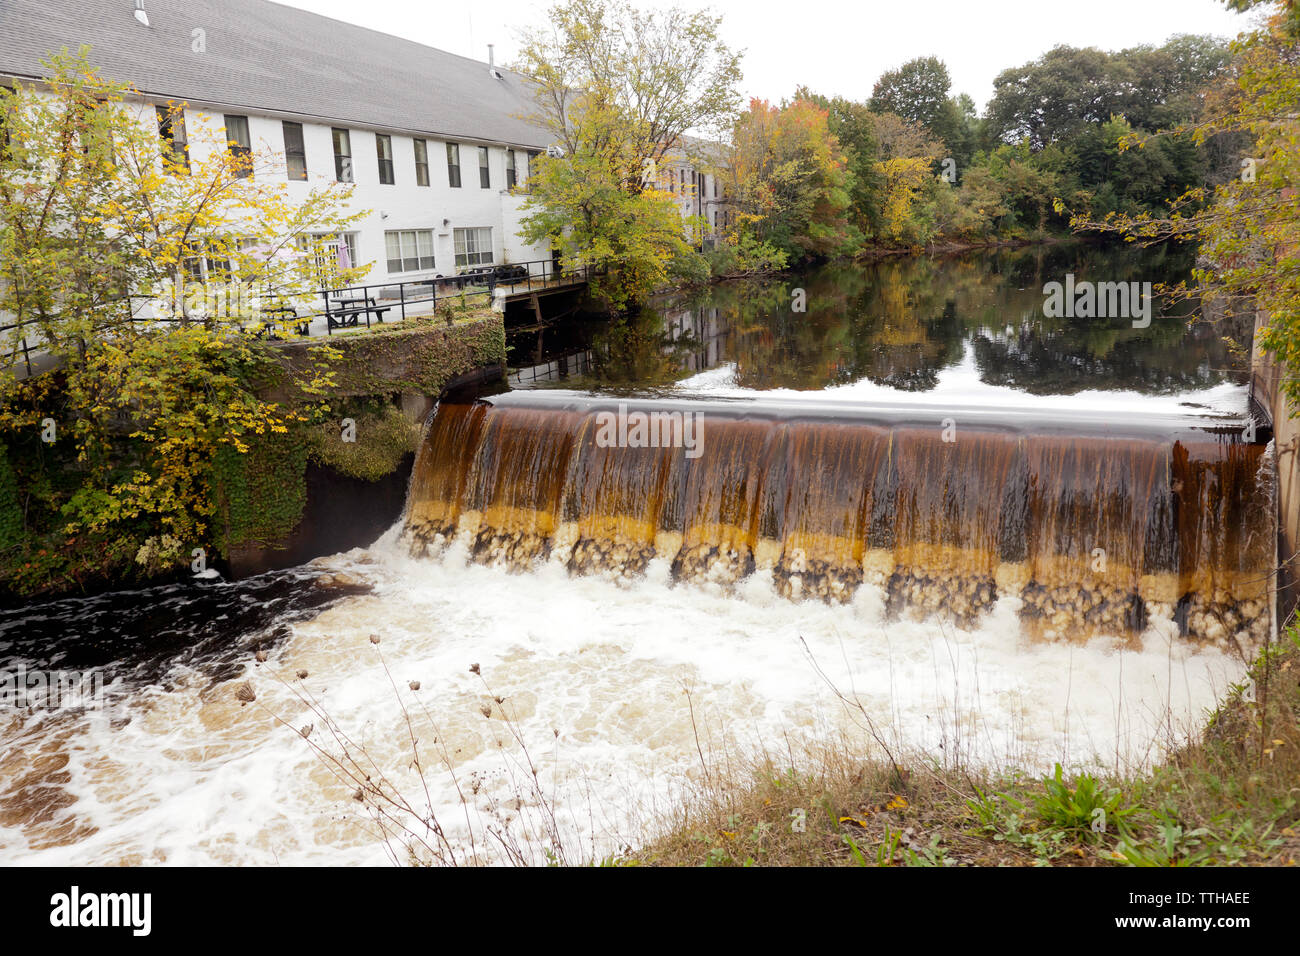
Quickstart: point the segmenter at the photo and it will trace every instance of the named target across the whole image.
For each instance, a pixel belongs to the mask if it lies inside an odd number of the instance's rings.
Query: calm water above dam
[[[613,324],[598,322],[509,334],[513,387],[545,386],[643,393],[676,386],[805,391],[851,388],[851,395],[907,400],[1013,402],[1014,396],[1066,396],[1097,393],[1224,398],[1231,407],[1245,378],[1245,361],[1226,339],[1249,351],[1250,323],[1239,320],[1199,321],[1199,302],[1160,300],[1148,328],[1134,328],[1131,320],[1045,317],[1043,286],[1073,273],[1078,280],[1164,283],[1171,286],[1190,278],[1192,255],[1177,249],[1102,248],[1069,244],[938,258],[897,258],[869,264],[828,266],[810,273],[773,280],[738,280],[685,295],[666,296],[635,319]],[[795,288],[806,292],[806,314],[791,311]]]
[[[701,765],[778,740],[813,741],[854,729],[834,691],[854,694],[891,744],[950,762],[1137,767],[1177,744],[1235,679],[1271,620],[1260,573],[1270,566],[1272,449],[1239,435],[1247,400],[1241,361],[1213,324],[1188,322],[1188,302],[1136,329],[1129,320],[1047,319],[1041,287],[1072,272],[1080,279],[1177,282],[1192,264],[1178,253],[1071,246],[934,260],[896,260],[713,288],[692,299],[676,297],[630,321],[512,333],[513,393],[490,404],[444,404],[428,424],[402,522],[372,546],[245,582],[205,581],[0,613],[0,669],[102,669],[108,706],[98,710],[0,714],[0,858],[7,862],[380,863],[394,859],[383,829],[310,743],[337,754],[345,739],[362,745],[391,785],[437,817],[463,860],[503,858],[484,833],[503,828],[535,863],[556,838],[595,856],[652,831]],[[594,441],[597,413],[628,407],[700,413],[705,425],[702,455],[689,459],[681,448],[607,448]],[[425,747],[428,793],[411,768],[410,733]],[[557,813],[552,819],[530,791],[530,760]],[[790,311],[793,288],[805,289],[807,313]],[[241,704],[234,691],[247,680],[257,700]],[[943,419],[954,419],[957,440],[944,440]]]

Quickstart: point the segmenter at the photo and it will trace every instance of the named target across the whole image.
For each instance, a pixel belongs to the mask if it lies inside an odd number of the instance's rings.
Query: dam
[[[405,862],[393,821],[374,818],[316,752],[361,754],[423,817],[436,816],[458,862],[513,860],[489,834],[504,834],[523,859],[543,865],[558,842],[596,860],[653,832],[707,776],[765,752],[781,762],[837,740],[868,757],[887,747],[945,767],[1083,768],[1120,773],[1147,768],[1197,733],[1274,629],[1276,452],[1268,427],[1249,432],[1246,375],[1222,343],[1222,330],[1156,312],[1149,326],[1044,317],[1040,289],[1051,274],[1161,279],[1165,265],[1150,252],[1048,251],[837,267],[799,276],[810,311],[792,317],[788,281],[713,289],[706,301],[664,302],[624,322],[512,332],[510,388],[444,396],[424,422],[403,506],[383,535],[285,569],[238,579],[209,578],[0,609],[1,673],[61,670],[102,675],[103,706],[0,714],[0,860],[44,864],[333,864]],[[377,491],[349,485],[313,504],[313,520],[345,526],[380,507]],[[691,442],[637,442],[620,419],[661,414],[699,422]]]
[[[1173,621],[1188,640],[1261,642],[1270,632],[1269,576],[1274,557],[1273,463],[1266,444],[1245,442],[1240,424],[1170,414],[1117,423],[1095,415],[1041,415],[1025,409],[965,408],[943,418],[924,406],[813,402],[622,400],[552,390],[516,392],[471,405],[442,404],[432,416],[415,465],[405,521],[416,550],[464,534],[474,558],[523,570],[539,559],[557,562],[575,575],[600,569],[635,576],[657,557],[670,565],[674,580],[733,584],[756,571],[769,571],[782,595],[847,603],[864,581],[884,590],[895,613],[944,614],[965,624],[1006,595],[1022,601],[1021,622],[1042,637],[1086,639],[1101,633],[1139,634],[1154,620]],[[701,417],[700,447],[610,448],[598,440],[601,416],[627,413]]]

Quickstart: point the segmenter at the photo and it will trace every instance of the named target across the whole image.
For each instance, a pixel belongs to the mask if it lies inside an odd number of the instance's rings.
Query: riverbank
[[[357,538],[327,535],[328,551],[311,552],[312,529],[301,528],[304,518],[355,508],[356,497],[371,498],[383,528],[395,518],[391,500],[404,494],[405,479],[425,415],[448,388],[501,378],[505,370],[504,317],[488,308],[465,310],[451,319],[419,320],[280,343],[261,349],[262,360],[250,386],[261,400],[272,402],[298,419],[282,433],[264,435],[244,452],[219,444],[205,473],[199,476],[211,508],[206,539],[181,542],[150,528],[148,516],[140,516],[130,529],[65,533],[60,504],[78,492],[79,466],[69,438],[71,427],[57,429],[60,440],[46,444],[29,435],[0,446],[0,604],[7,608],[30,601],[175,582],[214,568],[235,575],[288,566],[275,558],[302,560],[369,543],[381,529],[372,521],[359,523]],[[322,370],[324,385],[310,394],[287,383],[307,380],[312,369]],[[125,437],[121,452],[129,455],[134,439]],[[336,503],[319,500],[332,488]]]
[[[1231,690],[1195,740],[1176,750],[1146,775],[1101,777],[1067,772],[1035,779],[1009,769],[994,773],[945,764],[943,754],[891,753],[882,744],[869,759],[845,739],[828,741],[820,751],[793,754],[779,741],[764,759],[706,769],[695,790],[674,813],[663,835],[641,848],[605,862],[620,865],[691,866],[1125,866],[1296,865],[1300,860],[1300,798],[1294,784],[1300,772],[1300,625],[1294,625],[1256,659],[1248,678]],[[866,714],[849,696],[845,707]],[[862,728],[870,739],[869,719]]]

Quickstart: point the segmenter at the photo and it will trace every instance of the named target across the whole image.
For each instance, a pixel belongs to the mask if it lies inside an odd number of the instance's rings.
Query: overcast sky
[[[1176,33],[1205,33],[1231,37],[1250,25],[1254,17],[1228,12],[1218,0],[879,0],[715,0],[711,4],[689,0],[639,0],[642,6],[710,7],[723,15],[723,38],[734,48],[745,49],[743,93],[780,101],[802,83],[822,93],[860,99],[868,97],[877,76],[915,56],[937,55],[948,64],[955,93],[968,92],[982,109],[992,92],[992,80],[1003,69],[1030,61],[1058,44],[1116,49],[1147,43],[1158,45]],[[494,43],[498,62],[510,62],[518,47],[517,28],[542,23],[548,3],[536,0],[282,0],[295,6],[400,36],[466,56],[487,60],[487,44]]]

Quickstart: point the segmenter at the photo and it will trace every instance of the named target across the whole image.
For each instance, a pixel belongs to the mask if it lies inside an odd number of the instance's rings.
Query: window
[[[298,237],[297,244],[301,251],[308,254],[307,267],[313,280],[318,288],[335,288],[341,285],[337,278],[339,269],[354,267],[357,263],[356,233],[314,233]]]
[[[184,248],[184,253],[181,264],[186,283],[228,283],[232,278],[236,267],[229,257],[230,253],[229,247],[214,241],[205,244],[187,243]],[[236,249],[243,250],[246,240],[236,240],[235,245]]]
[[[376,144],[380,184],[394,184],[395,180],[391,136],[382,134],[376,134]]]
[[[415,168],[417,186],[430,186],[427,144],[425,139],[417,138],[413,140],[414,146]]]
[[[455,266],[462,267],[491,264],[493,260],[492,231],[490,227],[484,228],[455,228],[454,234]]]
[[[449,185],[454,188],[461,187],[461,174],[460,167],[459,148],[458,144],[447,143],[447,158]]]
[[[0,85],[0,159],[8,158],[11,136],[5,110],[13,95],[12,89],[6,86]]]
[[[169,165],[169,170],[178,174],[189,172],[188,143],[183,108],[170,106],[156,106],[160,136],[163,142],[163,156],[165,164]]]
[[[719,179],[717,175],[713,175],[713,198],[715,199],[719,198]]]
[[[432,230],[404,230],[385,232],[387,267],[389,274],[434,269],[433,236]]]
[[[247,116],[225,115],[224,123],[229,150],[240,178],[248,178],[252,173],[252,160],[251,141]]]
[[[307,169],[302,124],[285,120],[282,124],[284,141],[287,172],[288,179],[292,181],[307,181]]]
[[[489,152],[487,147],[479,147],[478,152],[480,179],[480,184],[481,188],[490,188]]]
[[[336,180],[342,183],[354,183],[354,178],[350,138],[350,133],[347,129],[332,128],[332,135]]]
[[[516,153],[513,149],[506,150],[506,187],[511,190],[516,186],[517,182]]]

